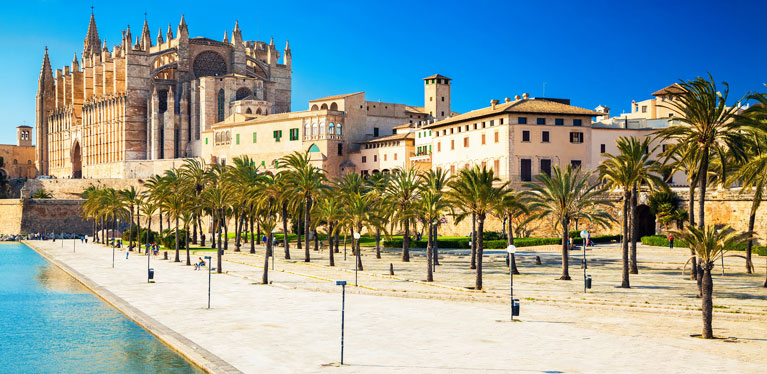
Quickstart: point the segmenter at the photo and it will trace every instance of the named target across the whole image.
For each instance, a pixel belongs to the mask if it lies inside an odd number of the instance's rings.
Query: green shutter
[[[265,161],[261,161],[261,166],[265,166]]]
[[[206,136],[205,141],[206,146],[208,143],[208,139]]]
[[[239,145],[240,143],[240,134],[236,134],[236,144]]]
[[[252,142],[255,143],[257,142],[257,134],[258,133],[254,132],[252,134]]]

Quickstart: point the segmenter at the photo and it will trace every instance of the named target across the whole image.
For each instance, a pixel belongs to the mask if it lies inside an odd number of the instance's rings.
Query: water
[[[93,294],[73,278],[22,244],[0,244],[0,326],[0,372],[7,373],[198,373],[202,372],[166,346],[145,330]]]

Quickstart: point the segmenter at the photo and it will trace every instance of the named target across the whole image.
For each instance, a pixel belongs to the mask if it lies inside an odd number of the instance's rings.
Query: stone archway
[[[72,147],[71,162],[72,160],[72,173],[71,178],[78,179],[82,178],[82,159],[81,148],[78,141],[76,141]]]
[[[639,238],[650,235],[654,235],[656,231],[656,217],[651,211],[648,205],[641,204],[637,206],[637,232]]]

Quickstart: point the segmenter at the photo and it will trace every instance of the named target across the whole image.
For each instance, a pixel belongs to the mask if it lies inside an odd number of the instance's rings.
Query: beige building
[[[450,79],[439,74],[424,78],[425,103],[422,107],[379,101],[367,101],[364,92],[330,96],[308,101],[309,110],[276,114],[260,113],[236,113],[202,131],[201,153],[206,162],[223,164],[235,157],[246,155],[268,169],[278,167],[277,159],[294,151],[309,151],[313,163],[326,171],[331,178],[348,173],[368,174],[409,165],[409,159],[414,153],[414,129],[417,125],[433,121],[440,116],[457,114],[450,111]]]
[[[180,162],[180,158],[201,156],[201,133],[234,113],[268,114],[289,112],[291,108],[292,55],[287,42],[282,59],[272,39],[269,43],[244,40],[238,24],[219,41],[202,37],[191,38],[183,16],[175,30],[169,25],[165,33],[160,29],[154,38],[150,33],[148,22],[144,22],[142,34],[134,40],[129,27],[116,39],[121,42],[110,49],[100,37],[92,14],[80,59],[76,53],[71,64],[53,72],[46,49],[38,84],[37,103],[37,148],[36,161],[39,174],[73,178],[124,177],[146,177]]]
[[[32,142],[32,127],[24,125],[17,127],[17,145],[11,145],[4,144],[0,145],[0,174],[4,179],[19,178],[36,178],[35,155],[35,148]]]
[[[569,105],[568,99],[531,98],[526,94],[513,100],[507,98],[503,104],[492,99],[491,106],[456,116],[425,126],[424,130],[431,131],[431,167],[447,170],[453,175],[460,169],[477,165],[492,168],[501,179],[516,182],[531,181],[536,174],[549,173],[553,166],[578,165],[589,165],[591,155],[589,151],[591,118],[600,114],[594,111]]]
[[[671,105],[676,96],[684,92],[682,87],[679,84],[675,83],[653,93],[652,94],[653,98],[637,102],[636,100],[632,101],[631,106],[631,112],[622,114],[621,117],[631,119],[651,119],[649,120],[674,118],[673,117],[678,114]]]

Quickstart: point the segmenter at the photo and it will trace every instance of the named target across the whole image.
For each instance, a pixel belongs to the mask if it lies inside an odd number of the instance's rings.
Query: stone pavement
[[[479,300],[468,302],[455,300],[394,297],[374,294],[372,290],[397,289],[399,284],[428,289],[441,287],[365,274],[360,279],[364,288],[347,287],[345,366],[339,367],[341,288],[332,285],[328,277],[354,282],[354,272],[330,269],[325,277],[306,271],[315,265],[286,264],[278,258],[276,264],[281,271],[269,272],[273,285],[260,285],[261,268],[256,266],[259,255],[228,255],[224,267],[228,274],[212,274],[212,309],[206,309],[208,277],[206,271],[196,271],[182,264],[151,258],[157,283],[146,283],[146,256],[132,253],[126,261],[124,252],[117,251],[115,269],[111,268],[111,250],[98,244],[83,245],[78,241],[73,253],[71,240],[66,240],[62,249],[61,241],[27,242],[54,259],[65,264],[166,327],[178,333],[246,373],[274,372],[297,373],[353,372],[370,373],[559,372],[609,373],[654,371],[668,373],[689,372],[703,367],[719,372],[759,372],[767,362],[760,354],[767,345],[764,336],[744,334],[733,344],[723,340],[707,341],[688,337],[700,330],[700,317],[692,318],[605,310],[595,311],[567,305],[555,306],[523,300],[521,322],[508,323],[508,306],[499,301]],[[289,270],[288,266],[301,267],[302,272]],[[452,284],[447,284],[440,289],[451,290]],[[374,262],[367,256],[365,266]],[[449,291],[448,295],[469,291]]]

